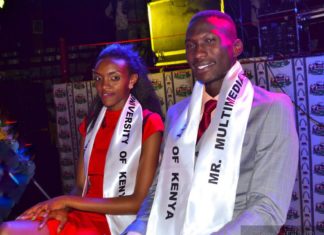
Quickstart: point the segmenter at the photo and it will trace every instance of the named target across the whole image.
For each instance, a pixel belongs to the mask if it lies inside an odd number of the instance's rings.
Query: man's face
[[[186,57],[196,79],[206,84],[212,83],[216,81],[221,81],[234,63],[235,62],[233,44],[236,39],[236,36],[232,29],[233,28],[228,21],[214,17],[208,17],[199,19],[192,23],[189,27],[186,34]]]

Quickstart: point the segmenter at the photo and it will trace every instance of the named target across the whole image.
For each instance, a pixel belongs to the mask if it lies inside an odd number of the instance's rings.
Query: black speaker
[[[295,9],[291,9],[284,11],[259,15],[259,31],[261,55],[268,56],[272,56],[279,55],[284,56],[297,54],[299,51],[299,45],[298,30],[296,20],[297,15]]]
[[[320,8],[318,9],[301,13],[298,15],[298,19],[300,42],[300,51],[305,54],[312,53],[319,53],[324,52],[324,36],[323,32],[324,24],[324,8]]]

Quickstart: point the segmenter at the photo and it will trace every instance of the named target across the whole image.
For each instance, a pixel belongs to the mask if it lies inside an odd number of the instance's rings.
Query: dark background
[[[0,11],[0,40],[1,38],[0,50],[16,49],[17,45],[27,51],[31,50],[35,47],[54,47],[58,46],[58,41],[60,37],[64,37],[70,45],[77,44],[82,44],[106,41],[111,41],[114,35],[113,22],[104,13],[109,1],[99,0],[92,1],[88,0],[7,0],[4,6]]]
[[[62,189],[60,177],[58,154],[55,144],[52,143],[48,127],[48,116],[44,96],[44,88],[42,84],[36,83],[9,81],[2,81],[0,84],[0,109],[7,111],[9,119],[17,121],[17,126],[19,137],[18,139],[21,144],[32,144],[32,153],[35,154],[34,162],[36,166],[34,178],[51,197],[62,194]],[[46,199],[46,197],[38,190],[34,184],[30,182],[19,202],[12,211],[8,219],[13,219],[26,209],[38,202]]]

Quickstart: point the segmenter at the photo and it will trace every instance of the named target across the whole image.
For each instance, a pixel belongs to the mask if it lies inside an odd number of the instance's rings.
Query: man
[[[186,56],[196,81],[192,95],[188,98],[176,104],[168,110],[162,153],[162,157],[159,174],[140,210],[136,221],[127,228],[128,234],[176,235],[183,234],[187,235],[220,234],[276,234],[285,222],[295,178],[298,160],[298,142],[292,105],[288,96],[269,92],[258,87],[253,87],[243,73],[242,67],[237,60],[243,49],[242,41],[237,38],[235,25],[229,16],[218,11],[209,10],[198,13],[190,20],[186,35]],[[204,114],[207,103],[216,103],[208,100],[217,100],[217,107],[211,114]],[[209,115],[211,121],[207,129],[203,130],[205,119]]]

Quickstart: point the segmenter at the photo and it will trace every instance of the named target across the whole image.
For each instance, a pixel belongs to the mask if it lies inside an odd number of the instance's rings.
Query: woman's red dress
[[[122,110],[115,111],[107,110],[105,116],[105,125],[101,126],[96,136],[90,159],[88,171],[88,176],[90,184],[86,197],[102,198],[103,192],[103,178],[106,156],[112,136]],[[109,227],[105,215],[103,214],[74,210],[70,212],[69,211],[68,220],[63,229],[59,234],[62,235],[100,235],[110,235]],[[148,110],[143,110],[143,116],[146,120],[144,124],[142,139],[143,144],[147,138],[153,134],[160,131],[162,132],[164,128],[162,120],[158,114],[149,112]],[[59,222],[53,219],[48,221],[47,225],[51,235],[57,234],[57,229]],[[79,130],[82,136],[86,136],[86,131],[85,122],[83,121],[80,126]]]

